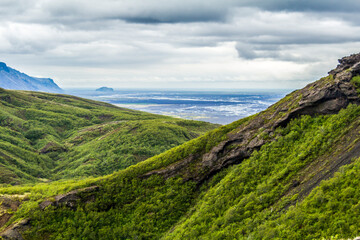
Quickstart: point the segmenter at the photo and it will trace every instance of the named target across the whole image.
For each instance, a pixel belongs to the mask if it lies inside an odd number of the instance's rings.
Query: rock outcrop
[[[20,196],[18,195],[15,196],[1,196],[0,199],[0,228],[4,227],[5,225],[10,219],[20,206],[22,202],[18,200],[20,199],[24,199],[25,194]],[[12,224],[5,228],[5,230],[0,233],[0,239],[19,240],[23,240],[23,238],[21,234],[21,232],[25,231],[29,226],[28,224],[28,220],[23,219],[19,222]]]
[[[92,186],[86,188],[74,190],[69,192],[68,193],[55,196],[52,200],[46,200],[39,204],[40,209],[44,210],[46,207],[51,206],[66,206],[70,208],[76,208],[77,204],[80,202],[90,202],[95,200],[95,197],[93,193],[98,191],[100,187],[96,186]]]
[[[43,154],[45,154],[51,152],[63,152],[67,150],[65,147],[58,144],[54,142],[51,142],[47,143],[41,150],[40,148],[40,153]]]
[[[200,183],[225,167],[242,162],[246,158],[250,157],[251,153],[259,148],[266,143],[273,140],[271,137],[273,131],[280,126],[285,126],[292,119],[303,115],[334,114],[347,107],[350,103],[355,104],[360,104],[356,89],[351,82],[352,78],[360,73],[360,53],[339,59],[340,63],[335,70],[330,71],[330,75],[306,86],[305,88],[293,92],[277,103],[269,107],[267,110],[260,113],[234,131],[228,134],[228,139],[220,143],[204,155],[192,155],[165,168],[160,170],[155,170],[143,175],[145,178],[155,174],[161,175],[167,178],[178,175],[182,176],[185,180],[191,179]],[[192,171],[188,171],[190,163]]]
[[[11,198],[3,196],[1,196],[0,199],[0,228],[4,226],[9,220],[13,215],[13,212],[15,212],[21,204],[20,201],[11,199]]]
[[[5,240],[22,240],[24,239],[21,233],[25,231],[30,227],[28,219],[24,219],[19,222],[12,225],[11,225],[3,231],[0,235],[1,238]]]
[[[84,203],[91,202],[95,200],[95,192],[99,191],[99,186],[92,186],[86,188],[74,190],[65,194],[58,195],[54,197],[50,200],[46,200],[39,204],[40,210],[45,210],[49,206],[65,206],[70,208],[75,209],[80,202]],[[0,239],[17,240],[24,240],[22,233],[31,227],[31,223],[30,219],[24,219],[19,222],[10,225],[3,230],[0,234]],[[6,197],[1,197],[0,200],[2,210],[12,209],[12,211],[16,211],[20,205],[20,202]],[[0,227],[3,227],[10,218],[11,218],[12,214],[5,213],[0,216]]]
[[[343,58],[338,60],[339,61],[339,65],[334,69],[329,72],[330,75],[332,75],[336,76],[337,74],[347,70],[350,70],[351,74],[354,76],[360,74],[360,54],[352,54],[352,55],[344,57]]]

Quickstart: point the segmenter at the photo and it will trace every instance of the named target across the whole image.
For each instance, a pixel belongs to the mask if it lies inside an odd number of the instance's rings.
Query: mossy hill
[[[192,139],[217,126],[209,123],[178,119],[120,108],[105,103],[88,100],[66,95],[21,91],[15,91],[0,89],[0,183],[18,184],[68,178],[74,178],[105,175],[139,162]]]
[[[360,186],[360,115],[359,95],[360,53],[341,59],[339,66],[323,78],[289,95],[263,112],[211,131],[199,137],[151,158],[107,176],[76,181],[71,180],[31,185],[2,187],[0,191],[3,196],[2,207],[3,237],[18,239],[230,239],[340,239],[353,238],[360,235],[360,198],[358,190]]]

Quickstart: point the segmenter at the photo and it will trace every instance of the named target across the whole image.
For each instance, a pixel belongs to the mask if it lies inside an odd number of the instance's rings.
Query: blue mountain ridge
[[[51,79],[49,78],[38,78],[29,76],[14,69],[7,66],[4,62],[0,62],[0,88],[19,90],[28,90],[35,91],[52,92],[59,93],[64,91]]]

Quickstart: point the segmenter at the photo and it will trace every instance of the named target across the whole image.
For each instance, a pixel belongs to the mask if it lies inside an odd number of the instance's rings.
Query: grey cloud
[[[261,57],[260,56],[260,54],[256,52],[252,45],[248,45],[250,44],[245,44],[238,42],[235,47],[238,53],[238,55],[241,59],[242,58],[250,60]]]
[[[234,5],[234,0],[225,0],[221,2],[214,0],[209,0],[205,2],[200,0],[160,0],[156,1],[124,0],[117,1],[109,0],[104,0],[100,2],[95,0],[86,0],[71,1],[67,0],[59,1],[52,1],[38,0],[39,4],[40,14],[34,19],[37,21],[47,21],[69,24],[73,21],[99,21],[115,19],[121,20],[132,23],[156,24],[161,23],[168,23],[222,21],[226,18],[228,10]]]
[[[72,67],[101,67],[111,69],[136,69],[142,71],[148,67],[166,73],[170,66],[187,65],[212,61],[213,67],[217,58],[227,54],[226,61],[233,61],[234,65],[259,59],[259,61],[282,61],[300,65],[319,62],[321,58],[341,57],[343,53],[354,49],[360,42],[360,21],[357,15],[360,2],[347,0],[342,1],[324,0],[313,1],[295,0],[276,1],[272,0],[221,0],[155,0],[76,0],[0,0],[0,40],[3,44],[0,49],[2,55],[10,56],[14,59],[22,57],[33,63],[35,58],[40,65]],[[6,24],[16,26],[6,28]],[[193,70],[201,72],[205,70]]]
[[[186,14],[175,14],[170,16],[168,15],[163,15],[151,16],[151,15],[147,17],[145,16],[129,16],[131,17],[123,16],[119,16],[118,19],[120,19],[130,23],[152,24],[169,23],[181,23],[202,22],[223,21],[224,21],[225,17],[221,14],[214,14],[210,12],[206,12],[208,13]]]
[[[247,1],[243,1],[244,5],[257,7],[265,10],[274,11],[296,11],[300,12],[305,11],[328,12],[358,12],[360,9],[360,2],[355,0],[344,0],[340,1],[336,0],[288,0],[284,1],[280,0],[251,0]]]
[[[154,1],[132,0],[104,0],[100,1],[96,0],[80,0],[74,1],[66,0],[60,1],[38,0],[2,0],[0,11],[2,18],[13,19],[46,23],[50,23],[73,24],[80,21],[102,21],[106,19],[117,19],[132,23],[156,24],[161,23],[179,23],[202,22],[222,22],[227,20],[231,15],[230,13],[237,8],[255,8],[270,11],[311,12],[356,13],[360,11],[360,2],[355,0],[319,0],[315,1],[311,0],[288,0],[284,1],[278,0],[210,0],[206,1],[200,0],[160,0]]]
[[[162,23],[178,23],[201,22],[221,22],[227,20],[233,9],[240,8],[248,8],[250,7],[268,11],[311,12],[353,13],[360,11],[360,2],[353,0],[319,0],[315,1],[311,0],[288,0],[284,1],[278,0],[221,0],[223,1],[211,0],[206,1],[200,0],[160,0],[154,1],[132,0],[119,0],[121,1],[105,0],[101,1],[101,5],[97,0],[83,0],[73,1],[65,0],[60,2],[52,1],[48,1],[40,4],[42,11],[51,13],[51,16],[56,16],[58,21],[65,21],[69,19],[75,19],[81,16],[81,19],[90,19],[94,20],[109,19],[118,19],[133,23],[155,24]],[[44,0],[37,0],[41,2]]]

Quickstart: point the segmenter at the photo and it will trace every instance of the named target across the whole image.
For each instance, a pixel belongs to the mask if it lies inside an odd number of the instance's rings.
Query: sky
[[[254,89],[274,88],[293,89],[300,88],[321,77],[337,65],[337,59],[360,51],[360,1],[355,0],[217,0],[43,0],[0,0],[0,60],[9,66],[32,76],[52,78],[62,88],[94,88],[105,86],[122,89],[137,88],[168,89]]]

